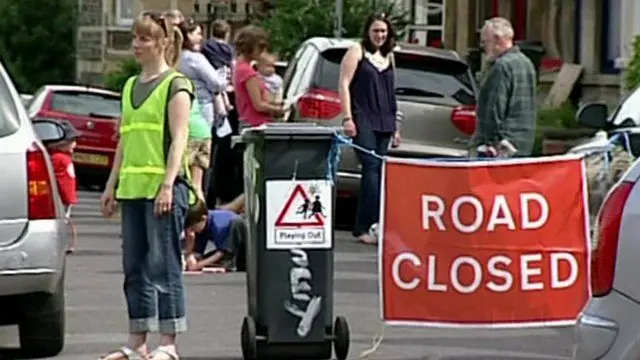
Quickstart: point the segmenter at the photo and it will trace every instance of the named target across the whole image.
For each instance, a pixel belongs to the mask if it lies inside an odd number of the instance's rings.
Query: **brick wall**
[[[100,26],[102,22],[102,12],[103,0],[79,0],[78,22],[78,26]]]
[[[78,35],[77,44],[77,56],[79,60],[101,60],[102,56],[102,36],[101,31],[93,31],[85,30],[83,31],[79,31]]]

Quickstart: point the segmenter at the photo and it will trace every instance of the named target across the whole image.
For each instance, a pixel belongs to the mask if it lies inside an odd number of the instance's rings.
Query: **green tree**
[[[633,54],[631,59],[626,70],[625,78],[626,82],[626,86],[627,90],[632,90],[640,85],[640,35],[636,35],[634,39],[632,47],[633,51]]]
[[[41,85],[49,83],[72,83],[75,79],[75,52],[77,0],[0,0],[0,58],[15,82],[19,90],[23,92],[33,92]]]
[[[108,73],[105,79],[105,87],[109,89],[114,91],[121,92],[128,78],[135,75],[139,74],[141,70],[140,66],[133,57],[131,57],[121,61],[116,69]]]
[[[309,1],[293,0],[278,0],[275,7],[269,10],[260,18],[256,19],[256,23],[266,29],[270,34],[270,41],[272,50],[278,53],[284,59],[290,58],[294,53],[296,49],[304,40],[316,36],[333,36],[334,12],[335,0],[313,0]],[[356,38],[361,36],[364,21],[370,13],[387,13],[394,27],[399,32],[399,37],[403,36],[402,32],[408,23],[408,13],[401,10],[394,2],[386,1],[356,0],[344,0],[343,31],[343,38]]]

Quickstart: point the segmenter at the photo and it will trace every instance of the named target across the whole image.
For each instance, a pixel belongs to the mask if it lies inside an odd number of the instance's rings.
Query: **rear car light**
[[[463,133],[467,135],[471,135],[475,132],[476,124],[476,112],[475,105],[464,105],[454,108],[451,114],[451,121],[456,128]]]
[[[314,88],[309,90],[308,92],[300,97],[297,104],[298,106],[298,115],[302,118],[311,118],[323,120],[330,120],[336,118],[342,112],[342,108],[340,98],[337,92],[325,89]]]
[[[27,163],[28,199],[28,218],[31,220],[56,219],[56,212],[55,205],[52,182],[49,172],[46,160],[46,155],[44,151],[38,144],[34,143],[27,151],[26,157]]]
[[[613,287],[621,221],[624,208],[634,184],[630,182],[621,182],[612,189],[604,201],[600,209],[593,233],[594,241],[594,246],[591,256],[591,283],[592,293],[594,297],[602,297],[608,295],[611,291]]]

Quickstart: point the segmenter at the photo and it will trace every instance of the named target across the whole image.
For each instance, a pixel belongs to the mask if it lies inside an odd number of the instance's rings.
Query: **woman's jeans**
[[[353,235],[358,237],[369,232],[371,225],[378,222],[379,218],[381,174],[382,164],[382,160],[363,152],[355,150],[362,166],[361,171],[360,191]],[[364,148],[371,150],[380,155],[387,155],[389,144],[391,139],[392,133],[388,132],[379,132],[364,128],[358,128],[358,133],[354,140],[354,143]]]
[[[186,331],[187,327],[185,312],[184,288],[182,271],[180,238],[184,228],[185,220],[188,209],[188,190],[186,184],[178,182],[173,189],[173,208],[171,213],[157,217],[154,213],[154,201],[145,199],[137,200],[121,200],[123,251],[124,291],[128,308],[129,326],[129,333],[144,333],[158,330],[162,334],[170,335]]]

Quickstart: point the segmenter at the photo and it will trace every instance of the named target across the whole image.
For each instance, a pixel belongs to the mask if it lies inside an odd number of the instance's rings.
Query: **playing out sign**
[[[313,249],[329,249],[332,245],[332,191],[332,184],[326,180],[272,180],[266,182],[266,218],[267,224],[266,229],[267,249],[290,249],[294,248]]]

